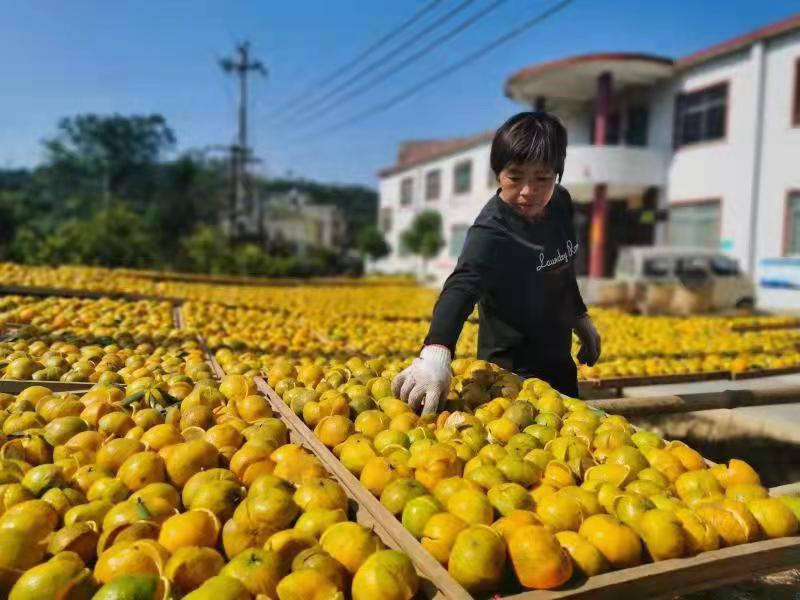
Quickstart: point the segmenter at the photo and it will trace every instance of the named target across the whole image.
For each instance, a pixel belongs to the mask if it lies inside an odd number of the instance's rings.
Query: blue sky
[[[501,94],[505,78],[517,69],[546,60],[593,51],[638,51],[678,57],[794,14],[798,0],[723,0],[652,2],[637,0],[577,0],[565,10],[496,51],[384,113],[319,140],[309,138],[310,125],[303,129],[305,138],[275,115],[275,108],[305,92],[309,85],[348,61],[430,0],[261,0],[213,1],[198,0],[76,1],[42,0],[31,2],[0,0],[0,167],[32,166],[41,160],[41,140],[53,132],[59,117],[85,112],[135,114],[160,112],[177,132],[179,150],[232,142],[235,125],[235,86],[215,62],[231,52],[236,41],[250,39],[256,54],[270,71],[268,79],[254,81],[251,90],[251,140],[267,174],[280,176],[290,169],[297,175],[327,181],[377,184],[376,170],[394,162],[398,142],[407,139],[466,136],[495,126],[520,108]],[[320,130],[394,95],[551,5],[553,0],[507,0],[476,24],[409,68],[350,103],[316,121]],[[490,0],[477,0],[427,41],[491,4]],[[459,4],[462,0],[444,0],[418,25],[418,29]],[[378,52],[391,48],[402,36]]]

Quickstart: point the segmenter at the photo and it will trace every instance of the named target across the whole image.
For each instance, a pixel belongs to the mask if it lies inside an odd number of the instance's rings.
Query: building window
[[[400,236],[398,246],[398,258],[404,258],[410,256],[410,251],[407,245],[404,241],[402,236]]]
[[[796,127],[800,127],[800,57],[795,61],[794,80],[793,116],[793,125]]]
[[[451,230],[449,250],[449,254],[451,258],[457,258],[460,256],[466,237],[469,227],[466,225],[454,225]]]
[[[720,240],[720,203],[717,199],[690,204],[669,207],[668,240],[669,245],[678,246],[713,248],[718,248]]]
[[[723,83],[699,91],[677,95],[676,104],[674,134],[674,144],[675,148],[696,143],[721,139],[725,137],[726,131],[728,92],[728,83]]]
[[[380,214],[379,224],[381,230],[384,234],[388,234],[392,228],[392,209],[389,207],[381,209]]]
[[[625,137],[625,143],[629,146],[647,146],[648,114],[648,110],[644,107],[631,107],[627,112],[627,119]]]
[[[788,196],[787,205],[786,241],[785,246],[785,254],[790,255],[800,255],[800,191],[792,191]]]
[[[400,206],[407,206],[411,205],[413,198],[413,179],[409,177],[402,179],[400,183]]]
[[[438,200],[440,198],[441,190],[441,171],[439,169],[428,172],[426,175],[425,196],[426,201]]]
[[[472,162],[468,160],[457,164],[454,170],[454,183],[453,188],[455,194],[469,193],[471,186]]]

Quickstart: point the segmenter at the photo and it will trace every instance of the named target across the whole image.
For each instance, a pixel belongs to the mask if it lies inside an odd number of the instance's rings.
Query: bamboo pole
[[[588,405],[612,414],[618,414],[626,416],[637,416],[671,414],[720,409],[728,409],[757,406],[785,404],[800,402],[800,386],[785,386],[768,389],[750,390],[727,390],[719,392],[643,397],[616,398],[587,401]]]

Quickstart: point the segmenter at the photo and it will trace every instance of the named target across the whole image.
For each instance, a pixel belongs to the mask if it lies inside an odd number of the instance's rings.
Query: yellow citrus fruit
[[[798,530],[798,521],[794,514],[787,505],[776,498],[758,498],[749,501],[746,505],[757,521],[768,538],[775,538],[795,535]]]
[[[491,525],[494,519],[494,513],[493,508],[487,496],[480,492],[469,489],[449,497],[447,508],[448,512],[458,517],[470,525]]]
[[[222,556],[213,548],[197,546],[186,546],[180,548],[172,554],[166,564],[164,574],[169,580],[176,591],[181,594],[187,594],[201,586],[206,580],[218,574],[225,562]]]
[[[320,544],[324,551],[342,564],[351,574],[355,574],[367,558],[376,551],[383,549],[383,544],[375,534],[358,524],[351,522],[340,522],[332,525],[324,532],[320,539]]]
[[[221,569],[220,574],[238,579],[252,595],[263,594],[271,598],[276,597],[276,588],[282,576],[283,567],[279,555],[275,552],[258,548],[250,548],[235,556]]]
[[[568,553],[563,549],[554,535],[545,526],[529,525],[522,527],[510,535],[508,543],[508,552],[517,578],[524,587],[532,589],[550,589],[558,587],[570,579],[573,571],[573,563]]]
[[[673,512],[657,509],[653,509],[645,512],[639,520],[639,531],[652,558],[656,561],[684,556],[686,543],[681,522]]]
[[[449,513],[439,513],[430,517],[425,524],[421,541],[421,545],[433,555],[443,565],[447,564],[452,547],[458,534],[469,526],[466,523],[456,516]]]
[[[448,570],[451,576],[463,586],[468,592],[473,593],[496,590],[505,573],[507,549],[502,536],[493,529],[485,525],[472,525],[460,532],[453,543],[448,563]]]
[[[758,522],[745,504],[734,500],[724,499],[716,501],[700,503],[696,509],[697,514],[712,526],[718,533],[724,545],[731,546],[755,541],[760,536],[760,528]]]
[[[159,536],[159,543],[172,553],[181,548],[189,546],[199,546],[214,547],[217,543],[221,527],[219,520],[211,511],[204,509],[195,509],[169,517],[162,525]]]
[[[360,566],[353,579],[352,586],[352,594],[353,600],[370,600],[374,598],[380,598],[388,600],[410,600],[417,595],[419,587],[419,580],[413,565],[408,556],[404,553],[392,550],[382,550],[374,553]]]
[[[516,530],[527,525],[543,525],[536,513],[529,510],[514,510],[493,523],[492,528],[502,535],[506,543],[512,533]]]
[[[544,524],[549,526],[555,532],[568,530],[577,531],[584,519],[584,511],[578,499],[573,496],[565,494],[560,491],[541,498],[536,506],[536,514]]]
[[[593,515],[583,522],[578,532],[581,536],[597,548],[613,568],[624,568],[639,565],[642,559],[641,555],[642,551],[641,541],[634,531],[610,515]]]
[[[250,600],[251,596],[248,590],[240,580],[231,576],[217,575],[208,579],[197,589],[183,597],[183,600]]]
[[[683,508],[675,511],[674,514],[680,522],[684,535],[686,554],[691,555],[718,549],[720,544],[719,536],[715,529],[691,510]]]
[[[279,600],[344,600],[344,594],[327,574],[310,568],[305,568],[293,572],[284,577],[277,585],[276,592]]]
[[[567,552],[571,558],[574,566],[579,572],[588,577],[600,574],[608,571],[610,567],[606,559],[598,549],[577,533],[573,531],[562,531],[554,534],[559,543]]]

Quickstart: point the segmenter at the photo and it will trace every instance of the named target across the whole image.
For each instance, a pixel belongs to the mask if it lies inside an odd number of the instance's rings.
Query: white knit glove
[[[407,368],[396,376],[392,383],[392,393],[408,404],[417,413],[422,405],[422,415],[437,413],[441,405],[446,401],[452,377],[450,369],[451,353],[446,347],[437,345],[424,346],[419,357]]]
[[[580,349],[577,355],[579,362],[591,366],[595,364],[599,358],[601,353],[601,338],[588,314],[585,314],[577,320],[574,326],[574,330],[578,337],[581,345]]]

